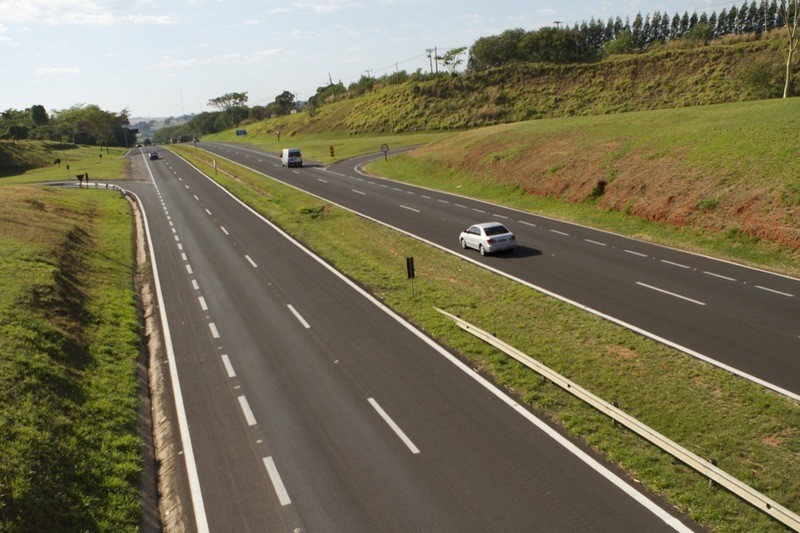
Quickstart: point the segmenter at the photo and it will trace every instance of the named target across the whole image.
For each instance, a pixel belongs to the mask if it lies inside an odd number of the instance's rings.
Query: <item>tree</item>
[[[295,108],[295,95],[286,89],[279,95],[275,97],[274,104],[276,114],[280,116],[289,115]]]
[[[31,107],[31,118],[33,123],[37,126],[46,125],[49,121],[49,117],[43,105],[35,105]]]
[[[462,64],[464,60],[458,57],[467,50],[467,47],[459,47],[447,51],[441,56],[438,59],[442,61],[443,65],[452,73],[454,73],[458,66]]]
[[[243,107],[246,103],[248,99],[247,92],[231,92],[219,97],[213,98],[208,101],[208,105],[212,106],[223,112],[236,107]]]
[[[786,64],[785,79],[783,98],[788,98],[790,93],[792,72],[792,65],[794,61],[794,54],[798,45],[798,38],[797,34],[800,11],[800,0],[793,0],[787,8],[785,5],[787,0],[782,0],[781,4],[786,14],[786,20],[785,24],[787,29],[788,51]]]
[[[498,36],[482,37],[475,41],[470,49],[470,56],[468,62],[468,70],[482,70],[502,66],[509,63],[520,60],[519,45],[526,33],[524,29],[518,28],[505,31]]]

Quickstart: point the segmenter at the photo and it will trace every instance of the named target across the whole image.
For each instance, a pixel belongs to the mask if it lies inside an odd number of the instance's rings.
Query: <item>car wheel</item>
[[[467,247],[465,240],[462,238],[461,237],[460,242],[462,249],[466,249]]]
[[[483,246],[484,245],[479,245],[479,251],[482,256],[485,256],[486,254],[486,252]]]

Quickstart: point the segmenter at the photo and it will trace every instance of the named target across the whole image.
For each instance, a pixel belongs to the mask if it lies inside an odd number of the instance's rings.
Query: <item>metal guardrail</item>
[[[800,516],[769,498],[711,463],[679,445],[628,414],[503,341],[454,315],[434,307],[441,314],[451,319],[462,329],[491,345],[538,373],[563,389],[577,397],[684,463],[709,479],[733,493],[763,512],[796,531],[800,531]]]

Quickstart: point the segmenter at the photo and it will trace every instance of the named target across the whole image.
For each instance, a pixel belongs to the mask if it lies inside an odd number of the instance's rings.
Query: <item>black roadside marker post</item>
[[[414,263],[414,257],[407,257],[406,260],[407,272],[407,276],[411,281],[412,294],[412,298],[416,297],[415,296],[414,289],[414,280],[415,276]]]

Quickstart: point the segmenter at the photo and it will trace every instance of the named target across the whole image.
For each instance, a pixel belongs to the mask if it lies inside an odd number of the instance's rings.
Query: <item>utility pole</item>
[[[560,25],[564,22],[562,21],[557,21],[559,20],[555,21],[554,20],[554,25],[555,23],[557,29],[560,29]]]
[[[368,69],[364,71],[367,75],[368,78],[370,78],[373,76],[371,75],[372,69]]]
[[[434,57],[436,68],[436,73],[438,76],[438,60],[439,60],[437,48],[438,47],[434,47]]]
[[[329,84],[332,85],[333,85],[332,78],[330,72],[329,73]]]
[[[431,74],[433,74],[433,70],[432,55],[433,49],[429,48],[427,48],[426,50],[425,48],[430,64],[430,70]]]

